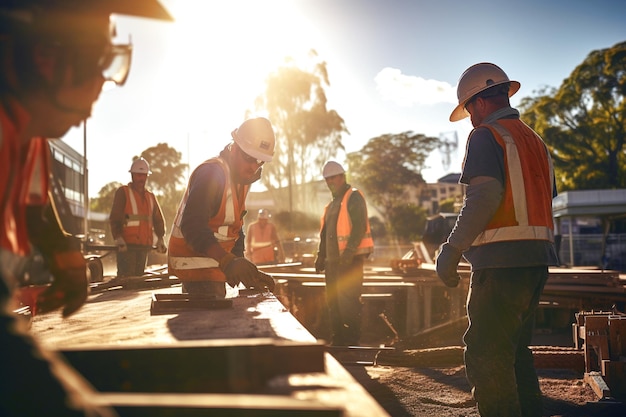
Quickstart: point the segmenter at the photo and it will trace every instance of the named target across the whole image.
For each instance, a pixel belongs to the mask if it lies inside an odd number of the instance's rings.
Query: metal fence
[[[560,248],[559,255],[561,263],[568,266],[595,266],[606,269],[626,271],[626,234],[609,234],[605,237],[601,234],[580,234],[578,235],[572,235],[571,240],[569,235],[564,235],[560,244]],[[605,244],[605,252],[603,257],[602,251],[603,241]]]

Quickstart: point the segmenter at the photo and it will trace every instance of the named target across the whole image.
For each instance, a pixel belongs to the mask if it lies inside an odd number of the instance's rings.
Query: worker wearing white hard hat
[[[149,163],[143,158],[139,157],[133,161],[129,170],[131,174],[131,182],[117,189],[111,209],[109,219],[112,236],[118,248],[117,255],[117,278],[120,285],[124,285],[128,277],[139,277],[144,275],[148,256],[154,244],[158,253],[164,254],[167,250],[164,240],[165,228],[165,223],[161,208],[154,193],[146,188],[147,177],[151,174]],[[155,244],[154,235],[157,239]]]
[[[469,326],[464,335],[466,372],[480,415],[542,416],[541,393],[533,362],[532,352],[529,348],[540,296],[548,277],[548,266],[559,264],[554,245],[554,224],[552,216],[552,200],[556,193],[552,164],[549,150],[538,134],[521,121],[519,112],[510,105],[509,97],[519,91],[520,83],[510,79],[501,68],[491,63],[478,63],[468,68],[460,77],[457,89],[458,103],[450,115],[450,121],[457,121],[469,116],[474,127],[469,137],[460,182],[467,186],[462,208],[455,225],[447,240],[440,248],[436,260],[436,272],[445,285],[455,288],[461,282],[457,267],[462,256],[471,264],[470,291],[467,306]]]
[[[247,119],[231,132],[232,142],[227,145],[218,156],[208,159],[194,170],[176,215],[169,243],[168,259],[169,271],[182,281],[184,291],[191,296],[200,295],[221,298],[226,296],[226,282],[232,288],[236,288],[241,284],[256,291],[273,290],[274,284],[272,277],[260,271],[254,264],[244,257],[245,241],[243,230],[244,217],[246,213],[245,202],[251,184],[261,178],[263,165],[273,159],[275,144],[275,135],[270,121],[262,117]]]
[[[338,346],[359,345],[361,332],[360,325],[361,321],[362,305],[360,299],[362,291],[364,262],[373,250],[373,244],[365,199],[363,193],[346,182],[346,171],[340,163],[330,160],[323,165],[322,174],[333,198],[325,208],[321,221],[320,242],[315,263],[316,274],[324,272],[325,280],[326,304],[331,324],[331,344]]]

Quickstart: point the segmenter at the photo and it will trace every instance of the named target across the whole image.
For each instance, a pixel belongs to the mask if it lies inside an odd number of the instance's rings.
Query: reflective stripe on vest
[[[220,269],[218,260],[196,252],[187,244],[182,233],[180,226],[189,195],[189,187],[188,187],[179,206],[173,226],[168,249],[168,259],[169,271],[183,281],[212,281],[225,282],[226,278]],[[224,171],[225,177],[224,192],[222,196],[218,213],[209,220],[209,227],[220,245],[228,253],[232,250],[239,235],[243,222],[241,216],[245,209],[245,200],[249,186],[244,187],[241,197],[236,195],[235,185],[231,184],[229,166],[220,158],[212,158],[203,163],[217,163]]]
[[[499,122],[483,126],[489,127],[496,139],[503,147],[507,173],[507,184],[501,205],[485,230],[473,242],[472,247],[494,242],[522,240],[545,240],[553,242],[554,238],[552,212],[545,213],[543,207],[547,204],[546,200],[552,201],[552,192],[554,181],[554,171],[548,149],[540,138],[528,127],[519,120],[511,120],[510,127],[515,128],[527,135],[531,135],[536,142],[524,145],[520,148],[509,131]],[[526,152],[534,150],[540,146],[545,155],[544,159],[533,157],[526,158],[529,165],[525,173],[522,164],[519,151]],[[527,180],[532,176],[538,175],[544,182],[539,184],[539,188],[534,189],[531,193],[527,192]],[[507,214],[504,206],[514,208],[514,219]],[[541,172],[547,167],[548,171],[547,179]],[[533,216],[530,215],[529,210],[533,210]],[[521,125],[512,124],[516,122]]]
[[[127,185],[123,187],[125,193],[126,199],[125,211],[126,215],[126,220],[123,225],[122,231],[122,235],[125,241],[129,244],[152,246],[153,241],[153,223],[154,201],[152,193],[146,190],[144,192],[146,197],[143,205],[144,198],[138,203],[136,192],[133,188]]]
[[[364,199],[364,197],[361,191],[355,188],[351,188],[347,190],[342,199],[336,226],[337,238],[338,246],[340,255],[346,249],[348,241],[349,241],[352,228],[352,225],[348,210],[348,201],[353,192],[358,192]],[[366,222],[366,231],[356,250],[356,254],[368,254],[373,252],[374,243],[371,234],[369,221],[366,210],[365,220]],[[330,206],[330,202],[325,208],[321,221],[323,230],[327,210]]]

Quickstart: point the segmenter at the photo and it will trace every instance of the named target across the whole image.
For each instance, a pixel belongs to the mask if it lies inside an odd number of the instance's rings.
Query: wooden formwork
[[[594,311],[576,313],[576,320],[573,326],[574,343],[576,347],[583,350],[585,362],[585,380],[592,388],[599,398],[615,398],[621,400],[626,399],[626,315],[616,312]]]

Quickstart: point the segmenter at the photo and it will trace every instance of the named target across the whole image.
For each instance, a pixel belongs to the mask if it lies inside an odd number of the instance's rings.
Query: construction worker
[[[446,286],[455,287],[460,282],[456,266],[463,255],[472,266],[467,311],[470,324],[464,336],[466,373],[481,416],[542,416],[541,392],[534,366],[532,351],[528,347],[531,341],[536,313],[541,293],[548,278],[548,266],[557,264],[558,260],[554,245],[554,224],[552,214],[552,200],[556,193],[552,163],[548,149],[537,133],[521,121],[519,112],[510,106],[509,98],[519,90],[520,83],[509,79],[502,69],[491,63],[479,63],[468,68],[461,76],[457,88],[458,104],[451,114],[450,121],[458,121],[470,115],[474,129],[469,135],[460,182],[467,186],[463,207],[447,240],[440,248],[436,261],[436,271]]]
[[[193,172],[177,212],[170,236],[168,258],[169,272],[178,277],[183,285],[183,292],[193,296],[224,298],[226,294],[225,282],[235,289],[241,281],[246,287],[262,291],[266,287],[273,291],[274,281],[270,276],[259,271],[256,266],[244,257],[244,240],[243,225],[245,213],[245,201],[250,185],[261,178],[263,164],[272,160],[275,146],[275,136],[271,123],[265,118],[253,118],[245,121],[231,133],[233,141],[226,146],[219,155],[200,164]]]
[[[145,187],[147,179],[151,173],[149,165],[145,159],[140,157],[134,160],[129,170],[132,181],[127,185],[119,187],[116,191],[109,219],[112,236],[117,246],[117,278],[122,279],[127,277],[144,275],[147,257],[153,246],[156,236],[156,252],[161,253],[166,253],[167,249],[164,242],[165,224],[160,206],[154,194]]]
[[[24,323],[14,315],[13,296],[20,286],[48,282],[50,286],[36,299],[39,314],[61,309],[63,317],[71,315],[83,305],[88,293],[87,271],[79,240],[68,235],[59,223],[49,190],[49,138],[58,138],[90,116],[93,103],[97,100],[105,80],[122,85],[129,71],[131,46],[112,44],[110,17],[112,13],[169,20],[171,15],[155,0],[138,0],[131,2],[108,0],[2,0],[0,4],[0,196],[1,200],[0,258],[0,416],[91,416],[114,415],[111,410],[93,406],[93,391],[85,380],[54,353],[41,348],[36,340],[22,329]]]
[[[346,174],[344,168],[337,161],[327,161],[323,167],[322,174],[332,195],[332,201],[325,207],[321,222],[320,242],[315,264],[316,273],[325,272],[326,299],[332,334],[331,345],[338,346],[359,345],[361,332],[361,316],[362,308],[361,297],[364,274],[364,262],[373,251],[374,244],[372,238],[365,199],[362,192],[346,183]]]
[[[245,247],[247,256],[254,264],[259,265],[276,264],[284,261],[284,252],[275,225],[269,221],[271,217],[270,212],[266,209],[259,209],[258,213],[257,220],[249,225],[247,230]]]

